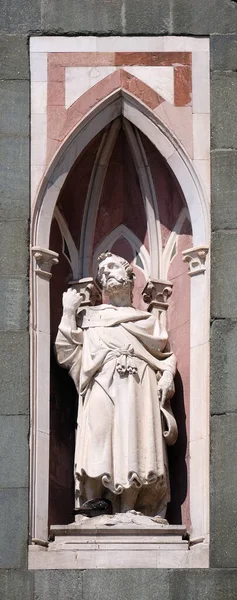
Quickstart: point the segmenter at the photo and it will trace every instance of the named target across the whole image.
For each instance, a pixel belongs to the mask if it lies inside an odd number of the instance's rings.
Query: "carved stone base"
[[[82,515],[77,515],[75,522],[68,525],[53,525],[50,529],[51,537],[55,539],[59,536],[66,535],[79,535],[88,531],[91,535],[91,531],[96,532],[108,533],[119,530],[134,532],[138,527],[139,530],[143,529],[147,532],[150,531],[152,532],[157,530],[164,531],[163,535],[166,534],[167,529],[160,529],[168,526],[170,531],[175,531],[177,535],[182,536],[186,534],[186,527],[177,525],[178,526],[169,525],[166,519],[158,516],[154,517],[147,517],[136,511],[132,510],[125,513],[117,513],[113,515],[100,515],[92,518]]]
[[[38,546],[30,546],[29,551],[29,569],[56,569],[127,568],[165,568],[208,567],[208,547],[204,544],[199,544],[190,549],[189,542],[183,539],[186,533],[185,525],[171,525],[154,522],[151,518],[130,512],[125,514],[107,515],[90,518],[83,516],[77,517],[77,522],[67,525],[57,525],[51,526],[51,537],[55,540],[49,543],[48,549]]]

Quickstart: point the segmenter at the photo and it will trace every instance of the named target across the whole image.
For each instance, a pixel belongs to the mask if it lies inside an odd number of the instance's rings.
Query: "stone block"
[[[28,527],[28,489],[18,489],[0,489],[0,529],[1,533],[0,538],[0,569],[9,568],[13,569],[26,568],[27,562]],[[7,600],[19,599],[19,595],[8,595]],[[11,590],[10,577],[9,578],[9,590]],[[14,585],[14,574],[13,576],[12,585]]]
[[[0,81],[1,108],[0,117],[0,125],[1,135],[25,136],[29,135],[29,81],[9,80],[11,81]]]
[[[0,389],[0,414],[28,414],[29,410],[29,336],[28,332],[0,332],[0,362],[1,366]]]
[[[95,598],[98,600],[121,600],[121,597],[131,600],[136,600],[140,598],[143,600],[167,600],[169,597],[169,570],[149,569],[126,569],[126,564],[124,569],[114,570],[110,569],[92,570],[85,570],[83,573],[83,600],[91,600]]]
[[[0,208],[1,220],[8,219],[23,219],[29,217],[29,139],[22,137],[0,137]]]
[[[229,35],[211,35],[211,43],[210,47],[211,51],[211,70],[231,70],[235,71],[237,66],[237,34],[231,34]]]
[[[227,569],[189,569],[178,569],[176,570],[170,571],[170,593],[168,597],[169,600],[198,600],[232,600],[236,597],[237,585],[237,570],[232,571]]]
[[[212,169],[212,230],[223,229],[237,229],[237,204],[236,200],[237,194],[237,150],[216,150],[211,153]]]
[[[34,574],[29,571],[24,571],[14,570],[4,570],[0,571],[0,580],[1,600],[33,600],[34,591],[33,587],[34,579]]]
[[[1,58],[0,69],[0,79],[8,80],[11,79],[29,79],[30,74],[29,69],[28,48],[27,37],[15,35],[0,35],[0,54]]]
[[[83,33],[100,34],[120,34],[123,32],[122,25],[122,20],[123,0],[102,0],[99,2],[96,0],[87,0],[86,6],[84,0],[68,0],[66,5],[64,0],[51,0],[48,2],[44,3],[42,18],[43,29],[49,31],[62,34],[69,33],[77,33],[78,35]]]
[[[210,511],[211,525],[210,558],[210,566],[220,568],[236,568],[237,560],[237,462],[236,458],[237,454],[237,438],[236,434],[237,422],[237,414],[232,413],[227,415],[216,415],[211,417],[211,464],[210,468],[211,482],[211,513]]]
[[[0,472],[0,488],[23,488],[28,486],[28,446],[29,420],[28,416],[16,415],[0,415],[0,432],[1,430],[0,443],[1,469]]]
[[[148,2],[144,2],[144,0],[126,0],[123,15],[124,29],[123,33],[129,34],[140,35],[142,31],[143,36],[144,35],[156,34],[157,35],[170,32],[170,2],[166,0],[151,0]],[[138,52],[139,50],[139,44],[138,46]]]
[[[219,2],[215,0],[199,0],[198,2],[195,0],[172,0],[172,18],[173,22],[172,33],[180,35],[182,34],[207,35],[210,33],[235,33],[237,25],[237,6],[230,0],[223,0]]]
[[[27,274],[28,270],[29,256],[29,235],[28,228],[29,230],[28,221],[2,221],[0,224],[0,254],[1,258],[0,267],[0,275],[7,276],[17,276]]]
[[[235,411],[237,415],[237,390],[236,361],[234,360],[237,350],[237,322],[226,319],[222,319],[213,321],[211,329],[211,414],[223,413],[230,411]]]
[[[0,277],[0,295],[1,299],[0,310],[0,331],[14,331],[27,329],[28,325],[28,304],[29,300],[28,295],[28,282],[26,278],[22,277],[16,278],[18,277],[12,278]]]
[[[211,123],[211,142],[212,148],[237,148],[237,132],[235,124],[237,120],[237,104],[236,100],[237,94],[237,72],[224,72],[216,71],[212,73],[211,82],[211,112],[212,116]]]
[[[21,2],[16,2],[13,0],[7,0],[2,3],[0,29],[0,33],[16,33],[22,34],[34,31],[35,32],[39,31],[41,27],[41,0],[21,0]],[[66,11],[66,4],[65,9]]]
[[[212,233],[212,261],[211,284],[211,316],[214,318],[237,318],[237,238],[237,232],[236,231],[223,231]]]
[[[41,571],[35,571],[35,600],[81,600],[85,597],[82,593],[82,571],[78,570],[46,570]]]

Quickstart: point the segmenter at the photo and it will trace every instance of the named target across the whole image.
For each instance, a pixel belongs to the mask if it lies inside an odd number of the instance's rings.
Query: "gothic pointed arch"
[[[51,223],[57,209],[57,201],[69,174],[78,159],[98,134],[102,137],[88,196],[84,230],[86,238],[98,191],[102,187],[111,154],[116,141],[117,130],[122,118],[126,135],[129,142],[141,187],[147,216],[150,210],[150,227],[153,227],[150,237],[154,244],[152,252],[155,256],[157,278],[163,276],[159,264],[161,249],[159,226],[159,211],[156,206],[153,185],[153,176],[148,167],[142,136],[146,136],[163,158],[168,169],[175,176],[186,202],[192,228],[194,247],[201,249],[197,260],[202,258],[203,249],[209,240],[209,229],[208,206],[205,194],[193,163],[176,137],[149,107],[142,100],[120,86],[90,108],[82,118],[79,116],[66,136],[45,173],[34,208],[31,235],[33,260],[32,267],[32,388],[32,427],[33,431],[31,468],[32,476],[31,512],[31,529],[33,537],[47,539],[48,484],[46,480],[49,472],[49,443],[50,435],[49,412],[49,361],[50,327],[49,294],[50,266],[58,260],[56,252],[49,249]],[[204,360],[207,331],[206,320],[202,333],[192,326],[191,369],[195,375],[195,350],[198,344],[202,346],[203,355],[200,359],[203,365]],[[194,493],[191,499],[192,522],[195,532],[201,535],[203,529],[196,508]],[[197,281],[194,277],[192,281],[192,298],[199,297],[196,289]],[[200,485],[199,505],[204,506],[204,485]],[[192,253],[185,248],[185,259],[192,264]],[[175,234],[181,231],[183,224],[182,218],[174,228]],[[191,471],[191,477],[195,477],[196,460],[194,456]],[[208,280],[204,277],[202,281],[204,292],[208,289]],[[194,404],[198,400],[195,396],[192,379],[191,388]],[[169,265],[173,248],[166,252]],[[205,411],[203,391],[201,410],[204,416]],[[79,260],[84,250],[84,241],[79,251]],[[78,269],[78,275],[85,274],[85,270]],[[155,276],[155,272],[150,269],[149,275]],[[197,314],[199,309],[196,302],[195,309]],[[193,423],[192,437],[195,434]],[[199,432],[201,440],[203,432]],[[130,241],[135,244],[130,235]],[[128,232],[124,231],[129,239]]]
[[[195,245],[209,242],[209,228],[208,205],[205,192],[191,160],[175,136],[154,114],[148,107],[123,90],[117,90],[96,105],[74,129],[68,136],[52,160],[43,179],[34,208],[31,233],[32,245],[41,245],[47,248],[49,243],[50,224],[59,193],[74,162],[92,138],[96,135],[121,114],[147,136],[165,159],[177,179],[184,194],[189,211],[192,224],[194,240]]]

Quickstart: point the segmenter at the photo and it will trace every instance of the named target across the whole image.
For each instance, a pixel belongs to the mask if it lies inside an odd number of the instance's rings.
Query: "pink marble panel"
[[[55,64],[50,61],[50,56],[52,55],[49,55],[48,64],[48,78],[50,82],[50,83],[55,82],[64,82],[65,76],[65,68],[64,66],[54,65]]]
[[[48,91],[48,96],[47,98],[48,106],[60,106],[64,108],[65,104],[65,94],[64,85],[60,82],[55,81],[49,86]]]
[[[115,65],[118,66],[132,65],[149,66],[170,66],[174,64],[183,65],[190,65],[192,55],[188,52],[115,52]]]
[[[171,132],[173,132],[189,154],[190,158],[193,158],[193,121],[192,108],[191,106],[185,107],[177,107],[172,105],[165,101],[156,108],[155,112],[167,126]]]
[[[50,107],[48,107],[48,146],[47,159],[49,161],[54,153],[61,144],[66,135],[79,123],[83,116],[101,100],[112,92],[120,87],[120,72],[118,71],[104,79],[89,90],[71,106],[67,110],[63,107],[56,111]],[[62,82],[63,92],[65,94],[65,82]],[[50,79],[48,82],[48,88],[50,85]]]
[[[121,88],[125,89],[139,99],[150,108],[153,109],[160,105],[164,100],[158,93],[149,86],[134,76],[127,72],[122,70],[121,73]]]
[[[105,78],[90,89],[75,102],[67,110],[62,106],[60,110],[55,111],[49,104],[48,109],[48,141],[47,162],[51,159],[54,153],[60,145],[65,137],[80,121],[85,114],[104,98],[117,89],[125,89],[151,108],[156,108],[163,100],[154,90],[133,76],[122,70],[118,70]],[[48,89],[49,97],[54,96],[64,97],[65,91],[65,82],[62,82],[62,90],[58,81],[58,85],[56,91],[49,92],[50,88],[54,88],[55,83],[51,82],[50,77],[50,70],[49,68]]]
[[[175,106],[187,106],[191,105],[192,101],[192,74],[190,66],[186,66],[180,67],[178,66],[174,68],[174,102]]]
[[[123,70],[119,70],[96,85],[87,92],[66,111],[63,105],[65,94],[65,68],[74,66],[123,65],[147,65],[154,66],[175,65],[175,105],[180,106],[185,106],[191,103],[191,72],[190,68],[191,60],[191,54],[187,52],[173,52],[115,53],[89,52],[55,53],[48,53],[48,138],[47,161],[50,160],[64,138],[76,124],[80,122],[82,117],[101,100],[115,90],[121,88],[126,89],[152,109],[156,109],[164,100],[151,88]],[[50,111],[50,107],[61,107],[62,111]]]

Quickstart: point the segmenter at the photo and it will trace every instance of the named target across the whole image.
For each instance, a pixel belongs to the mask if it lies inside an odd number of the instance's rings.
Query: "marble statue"
[[[81,295],[73,288],[63,294],[63,315],[59,326],[56,344],[58,363],[69,370],[79,394],[78,424],[76,433],[75,466],[76,494],[80,506],[93,499],[109,499],[112,503],[114,513],[133,511],[151,517],[164,517],[170,494],[166,444],[174,444],[177,436],[177,428],[170,404],[174,391],[174,377],[176,369],[176,358],[169,349],[167,332],[158,320],[148,312],[135,309],[132,305],[132,293],[134,282],[134,274],[131,266],[121,257],[106,252],[98,258],[98,282],[102,290],[102,304],[93,306],[81,307]]]

